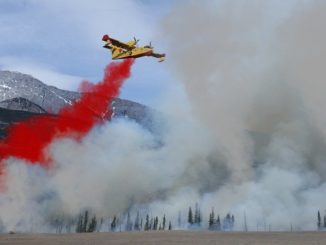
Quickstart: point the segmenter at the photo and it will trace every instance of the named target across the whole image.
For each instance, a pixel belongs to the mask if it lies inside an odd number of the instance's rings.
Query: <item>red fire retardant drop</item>
[[[102,81],[94,85],[88,82],[83,82],[80,88],[83,93],[81,97],[73,105],[62,108],[57,115],[39,115],[32,117],[25,121],[20,122],[13,125],[9,128],[7,138],[0,142],[0,158],[5,159],[12,156],[26,160],[33,164],[39,164],[45,167],[50,167],[51,159],[46,150],[47,146],[55,139],[63,137],[72,137],[79,141],[94,125],[101,122],[106,118],[110,118],[112,114],[111,107],[112,99],[118,96],[121,85],[130,75],[131,67],[134,61],[133,59],[128,59],[118,63],[111,63],[106,67],[104,77]]]

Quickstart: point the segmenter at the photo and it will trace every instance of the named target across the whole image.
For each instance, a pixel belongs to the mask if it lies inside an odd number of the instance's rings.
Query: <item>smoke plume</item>
[[[215,151],[224,158],[225,169],[217,168],[216,175],[229,176],[226,181],[216,185],[198,198],[206,210],[214,207],[221,212],[234,211],[239,218],[238,229],[243,229],[244,225],[243,217],[245,212],[251,229],[264,229],[269,224],[275,229],[289,229],[291,223],[296,229],[316,229],[316,211],[324,208],[326,199],[322,196],[325,190],[325,114],[322,109],[325,102],[324,91],[326,87],[324,83],[325,35],[324,28],[326,5],[321,1],[289,1],[285,3],[281,1],[207,1],[199,2],[193,1],[186,5],[181,5],[174,9],[164,22],[164,35],[170,44],[171,68],[183,84],[196,117],[208,128],[215,140]],[[179,202],[177,195],[169,202]],[[212,175],[207,172],[207,178]],[[199,167],[203,163],[198,161]]]

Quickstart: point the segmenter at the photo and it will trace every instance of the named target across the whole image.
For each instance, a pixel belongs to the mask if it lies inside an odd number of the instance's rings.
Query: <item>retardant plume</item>
[[[130,76],[131,67],[134,61],[133,59],[128,59],[119,63],[111,63],[105,68],[104,77],[102,81],[95,85],[85,81],[81,85],[82,96],[71,106],[67,106],[61,109],[57,115],[38,115],[26,120],[13,125],[9,128],[7,138],[0,143],[0,154],[2,158],[15,157],[23,159],[35,164],[39,164],[44,166],[48,165],[51,157],[47,154],[47,147],[55,138],[72,137],[79,139],[87,133],[94,125],[103,121],[103,119],[110,118],[112,113],[110,106],[113,98],[117,97],[121,86],[124,80]]]

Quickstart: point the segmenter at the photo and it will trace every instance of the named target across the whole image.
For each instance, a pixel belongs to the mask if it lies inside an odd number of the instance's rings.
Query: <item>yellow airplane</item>
[[[156,58],[159,58],[159,62],[161,62],[165,60],[165,54],[154,53],[153,47],[150,44],[146,46],[142,46],[140,47],[136,46],[139,40],[134,39],[134,40],[124,43],[110,37],[106,34],[107,35],[104,35],[102,39],[105,43],[104,48],[111,49],[112,54],[112,58],[113,60],[120,59],[133,58],[137,58],[145,56],[152,56]]]

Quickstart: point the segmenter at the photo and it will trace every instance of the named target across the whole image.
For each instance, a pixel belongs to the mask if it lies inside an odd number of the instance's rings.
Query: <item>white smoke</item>
[[[202,175],[206,172],[204,163],[199,169],[198,161],[202,161],[211,151],[210,147],[203,147],[203,145],[214,145],[206,131],[194,120],[189,116],[187,122],[182,121],[184,114],[170,120],[177,122],[172,126],[166,125],[168,133],[162,133],[166,137],[159,138],[134,122],[123,119],[116,119],[101,126],[95,127],[80,143],[70,138],[57,140],[48,148],[53,160],[53,166],[49,170],[36,166],[32,166],[27,162],[13,158],[6,161],[6,185],[8,189],[0,195],[1,210],[0,215],[5,230],[26,231],[51,231],[50,222],[58,216],[68,217],[75,217],[84,210],[89,209],[99,217],[109,218],[119,214],[123,214],[134,206],[146,206],[154,200],[159,200],[185,186],[192,186],[197,190],[201,180],[198,176],[198,171],[203,171]],[[193,135],[188,133],[193,130]],[[195,138],[198,142],[194,142]]]
[[[212,206],[218,207],[221,212],[234,211],[237,217],[242,217],[246,212],[250,229],[262,229],[262,224],[270,225],[275,229],[289,229],[291,224],[297,229],[315,229],[316,225],[315,217],[318,209],[323,209],[326,201],[323,197],[325,182],[325,152],[325,118],[322,107],[325,103],[324,86],[325,33],[322,28],[325,18],[326,4],[321,1],[286,1],[240,1],[193,1],[186,5],[181,5],[170,13],[164,23],[165,36],[170,44],[171,67],[184,85],[196,114],[209,128],[219,145],[223,147],[227,168],[231,174],[231,178],[212,192],[203,195],[202,204],[206,211]],[[243,221],[237,223],[238,229],[244,226]]]
[[[235,213],[236,229],[243,230],[245,214],[250,229],[288,230],[291,226],[295,229],[316,229],[316,210],[324,210],[326,203],[325,127],[326,119],[322,109],[325,103],[324,84],[325,34],[323,30],[326,6],[323,2],[281,1],[240,1],[184,2],[167,16],[163,24],[163,33],[169,45],[169,57],[166,62],[184,87],[186,96],[173,95],[168,97],[159,108],[164,116],[164,126],[159,137],[131,121],[115,120],[95,128],[80,142],[69,139],[61,139],[53,142],[49,149],[54,166],[49,170],[27,164],[17,159],[7,159],[6,180],[7,190],[0,195],[0,216],[5,230],[38,231],[49,231],[46,225],[55,215],[74,216],[86,209],[90,209],[100,217],[110,217],[131,210],[133,214],[139,210],[162,217],[164,213],[176,226],[179,211],[182,211],[182,224],[186,223],[186,214],[188,207],[198,202],[202,212],[204,224],[212,207],[222,216],[229,212]]]

